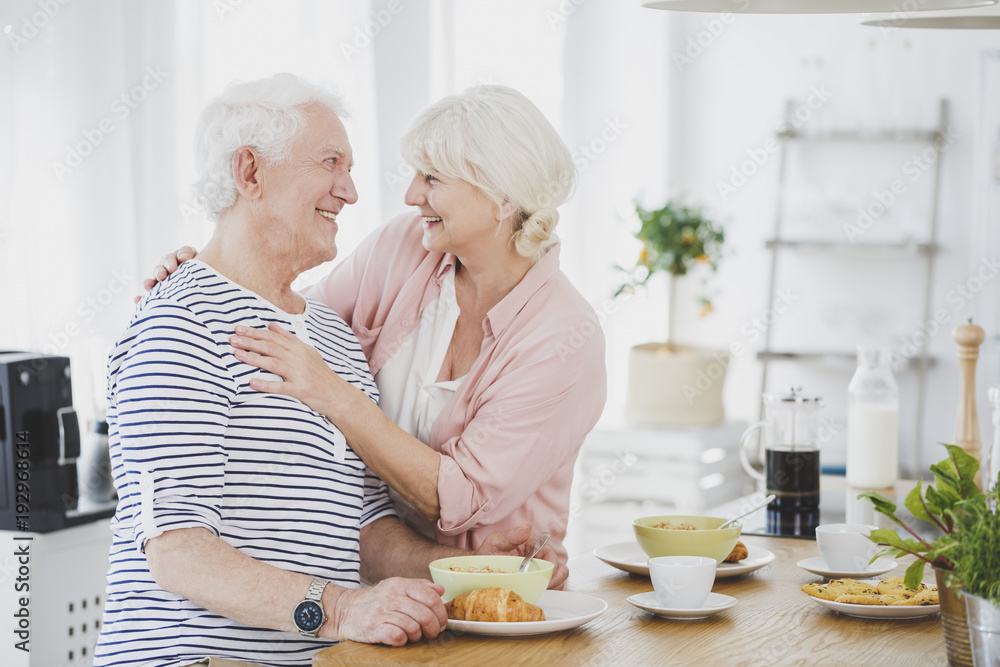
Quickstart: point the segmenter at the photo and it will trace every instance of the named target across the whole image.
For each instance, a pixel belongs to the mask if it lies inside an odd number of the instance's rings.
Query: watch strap
[[[326,586],[330,583],[328,581],[317,578],[314,578],[306,594],[306,598],[317,602],[321,602],[322,596]]]

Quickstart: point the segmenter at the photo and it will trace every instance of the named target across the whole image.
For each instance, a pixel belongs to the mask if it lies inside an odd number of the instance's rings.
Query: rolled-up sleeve
[[[387,485],[376,475],[366,467],[365,472],[363,504],[360,526],[363,527],[384,516],[395,516],[396,512],[393,507],[390,498]]]
[[[236,385],[219,354],[209,331],[187,308],[167,301],[148,305],[129,330],[134,337],[115,374],[111,389],[117,406],[118,458],[113,464],[123,466],[126,483],[122,502],[132,503],[133,535],[137,548],[144,551],[146,542],[168,530],[201,526],[219,535],[227,456],[223,441],[228,426],[231,401]]]
[[[604,363],[604,339],[598,328],[597,333],[570,354],[560,355],[557,350],[561,335],[544,341],[534,341],[532,350],[519,349],[519,358],[497,377],[483,394],[474,416],[461,435],[445,442],[440,451],[441,458],[438,481],[440,517],[436,528],[445,535],[456,535],[518,515],[529,499],[551,490],[550,480],[556,471],[574,462],[585,437],[601,415],[606,397],[606,371]],[[571,474],[560,491],[566,498],[542,497],[534,502],[533,513],[538,523],[539,501],[548,504],[547,519],[554,520],[564,511]]]

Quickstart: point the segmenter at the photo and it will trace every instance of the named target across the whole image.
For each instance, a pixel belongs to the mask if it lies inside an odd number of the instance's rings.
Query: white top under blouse
[[[383,366],[375,377],[381,396],[380,404],[383,410],[395,424],[428,445],[435,421],[464,379],[437,382],[437,378],[450,344],[460,312],[455,290],[455,271],[453,266],[443,275],[440,295],[425,307],[418,325],[396,352]]]
[[[455,289],[455,269],[454,264],[443,274],[440,295],[423,309],[419,323],[399,348],[382,367],[375,378],[381,396],[380,407],[397,426],[428,445],[436,420],[466,378],[438,382],[437,378],[448,350],[460,312]],[[390,496],[399,515],[408,524],[426,537],[434,540],[434,525],[422,516],[394,491],[390,489]]]

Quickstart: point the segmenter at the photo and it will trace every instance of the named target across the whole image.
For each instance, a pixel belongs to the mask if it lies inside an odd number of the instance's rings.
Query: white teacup
[[[876,551],[877,545],[866,537],[872,530],[876,530],[878,526],[862,524],[828,524],[818,526],[815,530],[817,545],[823,559],[831,570],[846,572],[865,572]]]
[[[676,609],[700,609],[710,593],[715,577],[717,564],[714,558],[691,556],[664,556],[649,559],[648,564],[650,575],[657,599],[662,607]]]

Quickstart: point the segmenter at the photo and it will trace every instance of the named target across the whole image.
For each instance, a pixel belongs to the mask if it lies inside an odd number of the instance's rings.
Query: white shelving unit
[[[848,162],[856,156],[868,168],[893,146],[911,145],[919,158],[927,148],[935,148],[947,141],[948,101],[940,100],[937,128],[896,131],[832,131],[817,133],[789,130],[777,134],[780,146],[778,194],[773,237],[766,244],[771,257],[768,284],[768,306],[775,307],[779,282],[806,283],[817,265],[842,264],[846,272],[883,263],[912,267],[914,261],[923,267],[918,284],[910,286],[920,304],[914,312],[924,323],[933,317],[931,297],[935,258],[938,253],[938,205],[943,151],[937,151],[934,160],[917,161],[908,169],[908,162],[889,166],[902,171],[898,183],[926,196],[927,206],[910,206],[906,234],[892,234],[893,225],[886,222],[893,205],[878,204],[876,187],[868,210],[885,214],[872,218],[871,226],[878,228],[859,239],[841,234],[833,235],[833,224],[810,236],[795,231],[797,214],[788,212],[792,188],[788,154],[794,150],[809,150],[819,155],[812,183],[797,187],[816,190],[836,187],[818,176],[823,160],[822,153],[840,149],[842,161]],[[812,346],[801,342],[810,338],[799,330],[793,336],[796,345],[776,342],[782,322],[768,328],[757,358],[762,363],[761,392],[779,390],[788,382],[774,383],[772,363],[799,363],[795,384],[810,390],[810,374],[850,371],[856,367],[853,345],[860,340],[826,340]],[[921,337],[917,352],[894,366],[905,409],[901,414],[912,415],[915,459],[920,457],[927,371],[935,361],[927,355],[927,337]],[[797,257],[798,273],[791,279],[781,271]],[[841,309],[841,319],[863,320],[867,315]],[[904,473],[914,474],[920,465],[916,461],[901,461]],[[866,211],[842,205],[841,219]],[[822,305],[810,303],[812,316],[824,312]],[[887,191],[884,197],[896,202],[904,197]],[[902,303],[885,303],[885,310],[901,309]],[[844,392],[851,375],[844,375]],[[908,194],[907,206],[917,196]],[[835,286],[826,293],[837,294]]]

